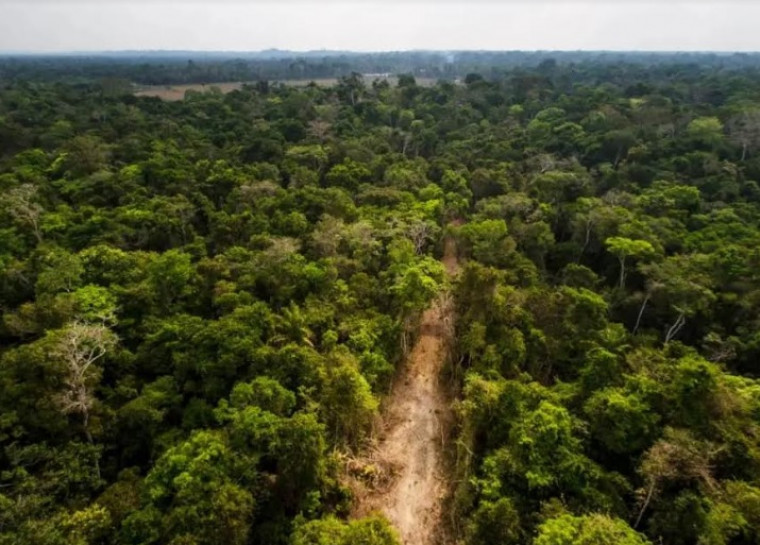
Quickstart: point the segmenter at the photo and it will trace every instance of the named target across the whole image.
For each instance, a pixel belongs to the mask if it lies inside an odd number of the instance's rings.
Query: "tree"
[[[505,259],[515,250],[515,243],[508,234],[508,228],[505,220],[485,220],[477,222],[471,222],[458,229],[465,243],[465,251],[469,251],[473,258],[487,265],[497,265],[505,263]]]
[[[336,440],[345,441],[350,444],[355,444],[364,437],[378,408],[378,403],[372,394],[369,384],[359,371],[358,363],[347,351],[341,350],[334,353],[328,366],[326,381],[321,398],[321,408],[323,416]]]
[[[580,516],[565,514],[545,521],[538,527],[538,534],[532,545],[646,545],[651,544],[644,536],[634,531],[624,521],[601,514],[595,514]]]
[[[294,532],[292,541],[293,545],[399,545],[400,541],[395,531],[385,519],[378,516],[374,516],[345,523],[332,517],[299,523]]]
[[[572,201],[581,198],[590,196],[591,185],[589,175],[585,170],[577,168],[571,171],[564,171],[554,170],[539,174],[534,177],[530,184],[530,195],[535,197],[546,203],[555,204],[562,202]]]
[[[676,217],[684,219],[699,209],[701,196],[698,188],[692,186],[675,184],[663,181],[656,181],[637,198],[637,204],[653,215]]]
[[[192,292],[192,283],[196,276],[195,269],[192,264],[190,255],[177,249],[172,249],[154,258],[147,266],[148,278],[152,299],[158,307],[167,311],[173,308]]]
[[[509,498],[501,498],[495,502],[483,501],[472,516],[471,521],[467,529],[468,543],[475,545],[490,545],[496,543],[511,543],[519,541],[520,533],[519,515]]]
[[[340,77],[336,90],[339,97],[343,100],[349,103],[353,108],[360,101],[366,90],[361,73],[352,72],[349,76]]]
[[[607,132],[604,136],[603,141],[603,149],[609,153],[609,156],[613,158],[612,161],[613,168],[617,169],[620,163],[625,157],[628,151],[636,142],[636,135],[629,129],[618,129]]]
[[[116,344],[117,338],[104,324],[96,325],[79,322],[74,322],[52,336],[51,356],[61,361],[64,367],[63,381],[64,390],[56,400],[63,414],[77,414],[81,416],[85,433],[89,442],[94,442],[88,425],[95,398],[93,390],[102,372],[95,364],[106,355]]]
[[[682,479],[694,481],[704,484],[709,488],[714,489],[716,484],[712,474],[711,463],[717,453],[715,446],[695,439],[688,431],[666,428],[664,438],[658,441],[647,451],[642,459],[639,470],[646,482],[646,487],[643,491],[641,508],[633,528],[638,527],[651,501],[655,499],[663,484],[670,480]]]
[[[309,122],[309,127],[308,131],[311,136],[317,139],[320,144],[324,144],[327,140],[329,136],[332,125],[331,123],[325,120],[321,119],[316,119]]]
[[[427,257],[425,257],[402,268],[398,272],[390,289],[396,298],[398,307],[401,311],[403,317],[413,316],[426,308],[434,296],[438,294],[442,284],[444,276],[443,266],[439,262]]]
[[[298,165],[310,168],[319,173],[327,161],[327,155],[324,149],[321,145],[300,145],[289,148],[286,154],[286,160]]]
[[[239,383],[235,385],[230,396],[230,404],[234,407],[242,408],[250,405],[254,405],[279,416],[288,416],[296,406],[296,397],[292,392],[286,389],[276,380],[265,376],[261,376],[248,383]]]
[[[525,479],[528,489],[539,491],[559,486],[567,490],[577,489],[588,476],[592,465],[582,454],[580,441],[575,435],[573,429],[573,418],[565,408],[548,401],[541,401],[535,409],[524,414],[521,419],[513,425],[509,435],[508,448],[508,458],[512,466],[509,470]]]
[[[652,256],[655,252],[654,248],[648,241],[642,240],[634,240],[623,237],[609,237],[605,242],[607,249],[618,258],[620,265],[619,287],[624,290],[626,275],[626,259],[630,257],[642,258]]]
[[[11,217],[20,224],[26,227],[30,227],[38,243],[42,242],[41,222],[41,215],[44,211],[43,207],[39,204],[38,189],[32,184],[23,184],[5,192],[2,198],[2,202],[6,206]]]
[[[415,251],[418,255],[422,254],[426,246],[436,231],[435,225],[431,222],[420,219],[409,224],[406,230],[407,235],[413,243],[415,248]]]
[[[511,229],[512,234],[517,243],[517,247],[536,263],[539,268],[545,269],[545,258],[547,253],[555,243],[554,235],[549,225],[543,221],[537,221],[526,223],[515,221]]]
[[[659,417],[652,409],[651,405],[639,394],[620,388],[607,388],[593,393],[584,406],[584,412],[588,415],[593,435],[610,451],[621,454],[635,452],[649,444],[656,431]]]
[[[695,140],[697,143],[711,147],[715,147],[725,138],[723,133],[724,129],[723,123],[716,117],[697,117],[688,124],[686,131],[688,136]]]
[[[255,500],[251,490],[255,477],[255,458],[231,450],[222,433],[207,431],[198,431],[187,440],[169,449],[156,463],[145,479],[142,506],[127,517],[122,525],[121,538],[124,543],[136,545],[159,543],[196,543],[200,545],[210,545],[222,541],[235,545],[246,543],[254,513]]]
[[[337,186],[352,191],[356,191],[360,185],[369,181],[371,177],[371,172],[362,164],[347,158],[343,163],[337,164],[330,169],[325,176],[326,183],[330,186]]]
[[[300,308],[292,304],[282,310],[281,314],[275,316],[275,333],[276,337],[272,339],[274,342],[281,343],[295,342],[296,343],[302,343],[308,346],[313,346],[313,333],[309,328],[307,321]]]
[[[59,247],[46,247],[39,260],[41,267],[35,285],[35,291],[38,298],[64,293],[71,293],[81,286],[84,269],[81,261],[78,256]]]
[[[760,144],[760,108],[754,106],[743,108],[729,119],[727,125],[730,140],[734,143],[740,146],[742,150],[740,159],[743,163],[747,158]]]
[[[108,512],[103,506],[97,505],[92,505],[80,510],[79,510],[64,518],[62,522],[62,527],[67,535],[66,539],[68,543],[75,545],[88,545],[99,542],[108,535],[113,522]]]
[[[79,135],[68,141],[65,147],[66,151],[61,157],[65,171],[71,178],[78,178],[92,174],[106,167],[109,157],[110,149],[98,137],[91,135]]]
[[[668,257],[658,263],[641,264],[640,268],[647,278],[650,297],[662,306],[666,306],[677,314],[675,321],[666,328],[664,339],[666,344],[675,338],[686,323],[686,319],[700,312],[705,312],[716,297],[711,288],[713,281],[708,272],[708,262],[705,255],[699,254],[681,254]]]
[[[580,247],[578,258],[579,261],[589,249],[594,254],[602,248],[602,242],[619,231],[620,226],[631,219],[631,213],[625,208],[616,203],[597,198],[583,197],[568,207],[568,212],[572,213],[571,226],[573,233],[573,238]]]

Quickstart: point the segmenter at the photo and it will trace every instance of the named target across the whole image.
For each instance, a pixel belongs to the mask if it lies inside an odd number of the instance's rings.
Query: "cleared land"
[[[239,90],[246,82],[218,82],[220,83],[198,84],[172,85],[138,86],[135,92],[135,96],[157,97],[169,101],[184,100],[185,92],[189,90],[200,92],[208,92],[215,88],[225,94],[235,90]],[[304,79],[272,81],[271,84],[280,83],[291,86],[305,86],[313,82],[317,85],[323,87],[333,86],[338,82],[338,78],[319,78],[317,79]],[[385,79],[392,85],[396,85],[398,78],[394,77],[365,77],[365,81],[370,85],[372,81]],[[433,78],[416,78],[417,85],[426,87],[433,86],[437,80]],[[256,82],[248,82],[252,84]]]
[[[366,460],[356,462],[360,473],[369,467],[379,469],[385,476],[375,483],[354,483],[358,501],[353,516],[364,516],[377,511],[385,514],[397,530],[404,545],[441,545],[446,542],[443,518],[443,505],[450,492],[450,480],[446,478],[444,450],[453,419],[450,393],[441,378],[441,370],[447,358],[451,336],[452,300],[444,296],[423,314],[420,335],[399,376],[387,401],[380,438]],[[454,241],[447,238],[443,262],[449,275],[456,275],[459,269]]]
[[[238,90],[242,88],[243,82],[227,82],[223,83],[203,84],[171,85],[141,86],[136,89],[135,96],[157,97],[169,101],[175,101],[184,99],[186,91],[208,92],[213,88],[217,88],[223,93],[228,93],[234,90]]]

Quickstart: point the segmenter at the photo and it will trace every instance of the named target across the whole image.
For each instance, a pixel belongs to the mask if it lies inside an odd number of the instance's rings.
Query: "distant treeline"
[[[760,54],[747,53],[569,52],[546,51],[532,52],[511,51],[505,52],[489,52],[485,51],[356,53],[323,51],[299,52],[270,50],[254,53],[220,52],[137,52],[131,51],[106,53],[55,55],[0,55],[0,82],[9,80],[66,81],[88,81],[94,78],[121,78],[138,83],[151,85],[213,82],[325,78],[341,77],[353,73],[406,73],[421,77],[429,77],[450,80],[476,72],[488,77],[497,77],[507,71],[522,68],[604,65],[626,64],[641,67],[707,67],[725,70],[760,68]]]

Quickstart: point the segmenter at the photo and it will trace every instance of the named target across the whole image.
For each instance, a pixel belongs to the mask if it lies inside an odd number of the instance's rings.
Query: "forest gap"
[[[452,301],[445,292],[422,315],[419,336],[394,384],[386,406],[381,434],[372,458],[390,467],[393,474],[390,486],[370,491],[366,497],[358,499],[355,515],[361,516],[377,511],[383,513],[397,530],[404,545],[436,545],[442,542],[442,506],[450,491],[445,476],[445,448],[453,417],[450,392],[441,379],[441,373],[450,349],[452,317]],[[459,269],[455,242],[452,237],[445,237],[443,261],[448,276],[454,277]]]

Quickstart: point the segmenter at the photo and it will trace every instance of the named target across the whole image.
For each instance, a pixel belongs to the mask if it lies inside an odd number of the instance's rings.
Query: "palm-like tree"
[[[281,314],[275,316],[275,320],[274,329],[275,333],[271,341],[276,344],[285,344],[292,342],[313,347],[313,332],[309,327],[305,316],[301,309],[296,305],[291,303],[288,307],[282,309]]]

